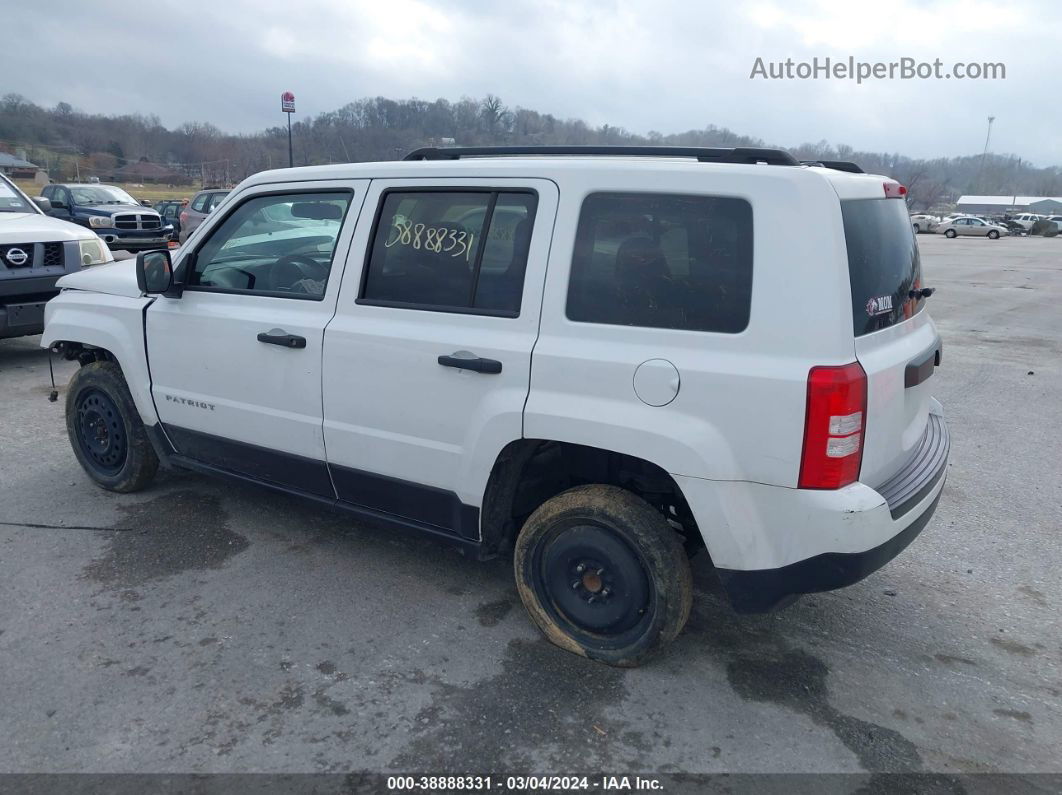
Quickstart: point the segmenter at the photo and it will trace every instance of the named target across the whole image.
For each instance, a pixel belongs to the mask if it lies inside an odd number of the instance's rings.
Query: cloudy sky
[[[1017,154],[1039,165],[1062,164],[1062,9],[1046,0],[1005,3],[974,0],[744,0],[730,3],[689,0],[230,0],[134,3],[39,0],[3,5],[0,92],[17,92],[44,106],[64,100],[90,113],[156,113],[168,127],[190,120],[210,121],[226,131],[250,131],[282,123],[278,93],[293,90],[300,114],[317,114],[364,96],[450,98],[498,93],[506,103],[639,132],[674,132],[716,124],[784,146],[825,139],[872,151],[895,151],[923,157],[981,153],[988,115],[996,116],[990,151]],[[1007,77],[1001,80],[794,80],[749,79],[758,56],[766,62],[836,60],[942,62],[945,73],[956,63],[1004,63]]]

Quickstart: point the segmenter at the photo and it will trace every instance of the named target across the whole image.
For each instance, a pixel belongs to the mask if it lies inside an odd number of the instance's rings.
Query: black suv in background
[[[163,223],[172,225],[173,229],[171,240],[178,240],[181,230],[181,222],[180,217],[181,213],[188,205],[187,200],[161,200],[154,204],[153,209],[161,215]]]
[[[53,183],[44,187],[41,195],[52,203],[49,215],[90,228],[113,250],[140,251],[164,247],[174,234],[172,225],[165,224],[158,211],[145,207],[121,188],[100,184],[63,184]]]

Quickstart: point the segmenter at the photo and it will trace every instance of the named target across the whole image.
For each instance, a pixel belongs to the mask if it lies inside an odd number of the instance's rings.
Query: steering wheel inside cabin
[[[327,278],[327,269],[308,255],[293,254],[282,257],[275,262],[269,272],[269,289],[273,291],[298,292],[313,292],[302,285],[297,284],[305,279],[316,281],[321,281]]]

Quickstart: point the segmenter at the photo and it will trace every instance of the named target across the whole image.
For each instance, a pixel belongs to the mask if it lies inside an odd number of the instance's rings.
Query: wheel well
[[[498,456],[487,484],[481,517],[484,551],[489,554],[507,551],[512,548],[516,535],[528,517],[541,505],[554,496],[572,487],[588,484],[603,484],[621,487],[641,497],[664,516],[681,535],[690,554],[704,546],[690,508],[674,479],[662,468],[641,458],[598,448],[558,441],[523,439],[508,444]]]
[[[52,352],[62,355],[64,359],[72,361],[77,360],[82,367],[93,362],[101,362],[108,361],[118,364],[117,358],[108,350],[95,346],[78,342],[62,341],[57,341],[49,348]]]

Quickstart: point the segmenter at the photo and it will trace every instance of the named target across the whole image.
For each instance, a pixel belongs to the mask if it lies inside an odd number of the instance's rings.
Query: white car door
[[[373,180],[354,239],[336,316],[326,330],[324,352],[324,433],[330,469],[339,500],[469,538],[478,537],[478,510],[494,459],[508,442],[522,437],[522,412],[529,389],[531,352],[537,338],[542,289],[558,195],[554,182],[530,179]]]
[[[368,181],[328,182],[255,186],[226,204],[223,216],[209,218],[209,227],[175,266],[176,279],[184,284],[180,297],[160,296],[147,310],[146,339],[154,400],[166,433],[178,454],[193,462],[324,497],[335,497],[325,463],[321,402],[321,355],[324,329],[334,312],[347,250]]]

